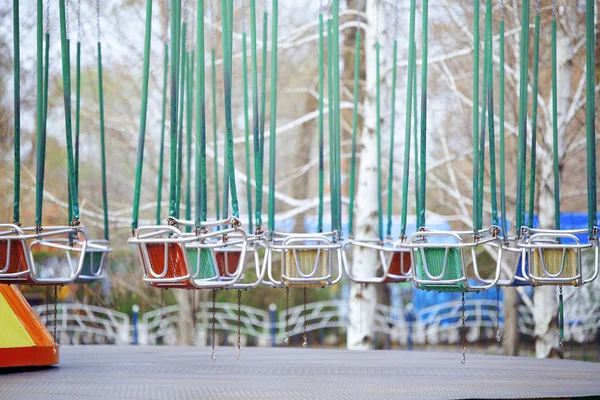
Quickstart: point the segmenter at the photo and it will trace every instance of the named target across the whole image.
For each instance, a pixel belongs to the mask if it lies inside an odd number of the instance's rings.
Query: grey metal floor
[[[600,364],[561,360],[543,360],[467,354],[467,365],[460,364],[460,355],[456,353],[391,351],[352,352],[343,350],[276,348],[243,348],[241,360],[236,361],[234,348],[217,348],[217,362],[211,362],[209,348],[109,346],[63,346],[60,366],[36,371],[0,374],[0,399],[204,399],[208,398],[249,399],[377,399],[520,398],[559,398],[600,395]]]

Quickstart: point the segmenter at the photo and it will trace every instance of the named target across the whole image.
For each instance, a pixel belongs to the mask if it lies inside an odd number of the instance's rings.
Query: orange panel
[[[28,367],[43,366],[58,364],[59,360],[59,346],[57,345],[55,354],[53,346],[42,346],[13,348],[0,348],[0,368]]]
[[[10,243],[10,254],[9,267],[6,273],[16,273],[25,271],[28,269],[22,241],[11,240]],[[0,240],[0,265],[2,269],[6,265],[9,240]],[[27,275],[23,277],[23,283],[27,283],[32,282]],[[6,281],[4,282],[11,283],[15,281]],[[3,282],[1,278],[0,277],[0,282]]]
[[[187,273],[185,266],[185,258],[181,246],[170,242],[168,249],[167,272],[164,278],[175,278],[185,276]],[[147,244],[146,246],[150,263],[150,268],[157,274],[161,273],[164,269],[165,249],[165,244],[159,243],[154,243],[152,244]],[[194,288],[187,280],[179,283],[159,283],[151,284],[152,286],[164,288]]]

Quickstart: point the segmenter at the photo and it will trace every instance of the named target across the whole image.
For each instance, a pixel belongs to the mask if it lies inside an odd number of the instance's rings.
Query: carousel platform
[[[31,369],[0,370],[0,399],[87,399],[268,399],[378,399],[439,399],[570,398],[600,396],[600,364],[565,360],[541,360],[530,358],[491,356],[467,354],[467,364],[461,365],[459,353],[404,351],[381,351],[353,352],[341,350],[281,348],[243,348],[240,360],[236,360],[236,349],[231,347],[216,348],[216,362],[211,362],[209,349],[200,347],[80,346],[62,346],[59,366]]]

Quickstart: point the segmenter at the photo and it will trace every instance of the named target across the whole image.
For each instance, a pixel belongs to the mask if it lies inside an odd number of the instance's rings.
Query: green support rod
[[[43,194],[45,171],[46,140],[47,134],[47,125],[48,105],[49,83],[49,59],[50,37],[49,33],[47,31],[45,38],[43,69],[44,69],[43,76],[43,103],[42,116],[43,114],[42,124],[43,140],[41,145],[42,147],[43,159],[41,163],[41,183],[42,197],[43,199]],[[69,200],[67,204],[72,204]],[[36,189],[37,187],[37,181],[36,183]],[[36,193],[37,195],[37,188]]]
[[[183,139],[184,121],[185,117],[184,113],[186,108],[185,102],[187,101],[185,94],[186,94],[186,86],[187,70],[186,66],[187,62],[187,52],[185,47],[186,39],[187,23],[184,21],[182,25],[180,45],[179,54],[181,55],[180,59],[179,70],[179,85],[178,116],[178,129],[177,142],[177,160],[176,207],[176,217],[180,218],[180,210],[183,173],[183,150],[184,144]]]
[[[20,219],[20,43],[19,20],[19,0],[13,0],[13,34],[14,78],[14,186],[13,209],[13,223],[19,223]],[[38,62],[42,59],[39,57]]]
[[[393,197],[394,159],[395,126],[396,100],[397,62],[397,40],[394,40],[393,47],[392,85],[392,93],[390,119],[390,152],[389,156],[388,179],[387,211],[387,236],[391,238],[392,225]]]
[[[319,12],[319,36],[318,67],[318,82],[319,90],[318,109],[319,115],[318,119],[319,139],[319,190],[318,225],[318,232],[323,232],[324,196],[324,98],[324,20],[323,13]],[[351,177],[351,208],[353,204],[353,183]],[[355,90],[354,95],[357,96],[357,80],[355,76]],[[357,44],[360,40],[360,31],[357,29]],[[353,133],[353,150],[355,155],[355,136]],[[354,115],[353,111],[353,132],[355,129]],[[355,157],[353,156],[352,168],[354,168]],[[352,220],[352,207],[350,213]]]
[[[146,128],[148,93],[149,61],[150,57],[151,39],[152,11],[152,0],[147,0],[146,5],[146,15],[144,51],[143,77],[141,103],[140,124],[140,129],[138,143],[135,186],[134,193],[132,223],[132,229],[137,230],[139,218],[139,209],[141,189],[143,164],[144,149]]]
[[[410,40],[408,62],[407,85],[406,111],[405,130],[404,156],[403,175],[402,200],[401,223],[401,230],[400,235],[403,240],[406,236],[407,219],[408,209],[408,191],[410,168],[411,118],[412,117],[411,108],[414,95],[416,98],[416,93],[413,95],[413,82],[415,79],[414,75],[416,71],[413,68],[413,59],[415,56],[415,49],[413,44],[414,40]],[[415,0],[411,0],[410,31],[409,36],[414,35],[414,17],[413,8]]]
[[[187,59],[186,106],[186,140],[187,144],[186,153],[186,158],[187,162],[186,167],[186,196],[185,200],[186,204],[186,220],[191,221],[192,219],[192,206],[191,202],[192,196],[192,188],[191,184],[192,180],[192,135],[193,113],[194,67],[194,54],[193,50],[189,52]],[[186,226],[187,232],[191,231],[191,226]],[[199,169],[197,173],[200,173]]]
[[[170,114],[171,119],[170,150],[170,185],[169,208],[169,217],[177,217],[177,201],[177,156],[178,142],[177,138],[178,116],[178,74],[179,68],[178,59],[179,45],[178,36],[179,24],[177,4],[181,0],[171,0],[171,83],[171,93],[170,97],[171,101]]]
[[[334,45],[333,64],[332,62],[334,79],[333,81],[335,120],[335,134],[334,147],[335,161],[334,165],[335,191],[336,215],[334,219],[335,223],[333,227],[340,236],[342,232],[341,223],[341,155],[340,151],[341,133],[340,90],[340,65],[339,61],[340,57],[339,44],[339,0],[333,0],[332,6],[333,22]]]
[[[196,121],[195,150],[196,150],[195,163],[196,174],[195,177],[195,224],[198,228],[203,220],[204,222],[207,217],[207,183],[206,172],[207,168],[206,163],[206,119],[205,76],[204,12],[204,0],[197,1],[196,38],[196,109],[195,107]]]
[[[60,18],[61,44],[63,80],[65,118],[66,138],[67,156],[68,174],[69,182],[75,182],[75,173],[72,136],[71,115],[71,98],[70,88],[71,90],[68,45],[66,34],[66,23],[65,0],[59,0]],[[72,201],[73,222],[79,220],[78,188],[76,184],[70,184],[70,193]]]
[[[384,234],[383,223],[383,209],[382,196],[383,188],[382,184],[381,149],[381,112],[380,91],[381,87],[380,80],[380,45],[378,41],[375,43],[376,55],[376,129],[377,151],[377,203],[378,213],[377,217],[378,225],[378,236],[380,241],[383,241]]]
[[[529,199],[529,207],[527,215],[528,219],[527,226],[531,227],[533,226],[533,222],[535,199],[536,175],[537,131],[538,100],[539,74],[539,49],[540,27],[540,15],[538,10],[535,17],[534,43],[533,60],[533,77],[532,100],[531,133],[531,153],[530,168]],[[551,92],[555,92],[555,87],[554,85]],[[539,8],[539,4],[535,8]]]
[[[269,187],[269,229],[271,236],[275,228],[275,183],[276,173],[275,169],[276,165],[276,128],[277,106],[277,54],[278,48],[277,44],[278,38],[278,0],[273,0],[272,5],[272,12],[273,16],[272,23],[271,54],[271,96],[270,103],[271,107],[270,120],[270,136],[269,140],[270,148]],[[267,46],[265,41],[264,46]]]
[[[414,100],[415,108],[415,136],[416,134],[416,100],[417,94],[413,83],[416,83],[416,68],[413,66],[416,61],[416,46],[414,42],[416,14],[416,0],[410,0],[409,30],[409,49],[407,79],[407,93],[405,115],[406,113],[405,130],[404,157],[403,174],[401,225],[400,237],[404,240],[406,237],[407,217],[408,211],[408,191],[410,167],[411,120],[411,106]],[[418,172],[417,168],[418,164],[418,152],[417,148],[418,144],[415,138],[415,176]],[[418,190],[415,190],[416,197],[418,197]],[[415,179],[416,184],[419,179]],[[418,204],[418,198],[415,204]]]
[[[596,149],[595,126],[595,44],[594,0],[587,0],[586,3],[586,126],[587,148],[587,170],[588,214],[588,225],[591,238],[594,234],[594,226],[596,225],[598,217],[597,212],[597,194],[596,189],[597,183],[596,172]]]
[[[252,69],[251,73],[252,79],[252,97],[254,153],[254,170],[256,190],[255,209],[256,229],[259,230],[262,223],[262,177],[263,161],[261,155],[261,150],[262,142],[260,141],[259,126],[259,112],[257,62],[257,43],[256,20],[256,11],[255,0],[250,0],[250,14],[251,36],[251,49]],[[266,70],[266,65],[263,63],[263,70]]]
[[[43,15],[43,0],[37,0],[37,28],[36,32],[37,44],[36,50],[37,54],[36,77],[36,86],[37,90],[36,97],[36,227],[42,227],[42,221],[43,191],[44,175],[45,153],[45,145],[46,141],[45,132],[43,129],[43,95],[44,97],[43,89],[44,85],[43,74]]]
[[[223,209],[221,217],[223,219],[229,218],[229,183],[228,185],[229,179],[229,169],[227,161],[224,165],[223,176],[223,192],[222,209]]]
[[[492,224],[496,227],[498,224],[497,198],[496,165],[495,134],[494,123],[494,82],[493,77],[494,73],[493,68],[493,37],[492,33],[493,25],[493,19],[492,0],[486,0],[486,32],[485,36],[486,44],[488,48],[488,52],[486,60],[488,71],[488,83],[487,97],[488,105],[488,112],[487,116],[488,122],[489,146],[490,164],[490,188],[491,196]],[[483,206],[480,210],[483,211]]]
[[[519,117],[518,150],[517,180],[516,214],[516,225],[517,233],[520,237],[520,228],[524,226],[525,202],[525,192],[526,140],[527,130],[528,78],[529,16],[529,11],[530,5],[529,0],[523,0],[521,21],[520,70]]]
[[[224,86],[225,108],[226,136],[226,148],[228,175],[229,182],[224,181],[224,185],[229,185],[229,189],[231,193],[231,198],[232,212],[234,217],[239,217],[239,213],[236,184],[235,179],[234,152],[232,114],[231,105],[232,101],[231,97],[232,89],[232,62],[231,58],[232,54],[231,45],[232,30],[233,28],[231,23],[230,16],[226,14],[222,18],[223,38],[224,60]],[[222,0],[222,10],[232,9],[233,0]]]
[[[499,47],[499,92],[499,113],[500,167],[500,197],[502,221],[502,234],[504,239],[507,239],[508,235],[507,228],[506,199],[505,172],[506,174],[505,161],[505,129],[504,125],[505,119],[505,52],[505,31],[504,10],[501,11],[502,17],[499,26],[499,36],[500,40]]]
[[[251,172],[250,140],[249,106],[248,84],[247,73],[248,69],[247,60],[247,36],[245,30],[242,35],[242,47],[243,69],[243,80],[244,102],[244,117],[245,139],[245,151],[246,173],[247,211],[248,209],[248,227],[249,231],[253,231],[252,195]]]
[[[257,206],[262,208],[262,190],[264,177],[263,173],[264,157],[264,138],[266,114],[266,100],[267,64],[267,55],[268,49],[267,45],[268,33],[268,14],[266,10],[263,13],[263,24],[262,47],[262,52],[261,91],[260,119],[259,124],[260,145],[259,166],[260,170],[259,176],[259,180],[257,180],[257,198],[256,202]],[[257,222],[257,226],[262,224],[262,218],[259,225]]]
[[[79,182],[79,163],[80,133],[80,119],[81,87],[81,44],[78,39],[76,46],[76,92],[75,127],[75,182],[77,186]]]
[[[100,39],[98,41],[97,45],[98,61],[98,75],[99,97],[99,113],[100,135],[101,159],[102,187],[103,210],[104,236],[105,240],[110,240],[109,228],[108,209],[107,186],[106,161],[105,135],[104,112],[103,78],[102,69],[102,52]]]
[[[415,144],[414,147],[414,181],[415,189],[414,187],[415,199],[415,213],[417,213],[420,206],[420,195],[419,191],[420,179],[419,169],[420,161],[419,157],[420,155],[419,142],[420,138],[419,123],[418,119],[419,115],[418,111],[417,88],[417,69],[416,58],[417,60],[416,51],[416,41],[412,41],[413,51],[413,59],[412,63],[413,67],[413,79],[412,83],[413,87],[413,116],[414,124],[413,128],[414,136],[413,140]]]
[[[214,47],[211,51],[211,78],[212,100],[213,137],[213,149],[214,153],[213,162],[215,189],[215,215],[218,220],[220,217],[220,198],[219,179],[218,156],[217,127],[217,102],[216,98],[217,94],[216,89],[216,78],[215,55],[215,50]]]
[[[426,195],[425,197],[426,187],[426,156],[427,148],[426,144],[427,128],[427,81],[428,59],[428,0],[423,0],[422,9],[422,72],[421,95],[421,115],[420,160],[420,183],[419,192],[420,206],[417,211],[417,227],[425,227]]]
[[[480,49],[480,2],[475,0],[473,9],[474,25],[474,39],[473,76],[473,164],[473,229],[475,234],[478,229],[479,223],[478,219],[479,215],[478,209],[479,205],[479,197],[480,193],[479,188],[479,114],[479,75],[480,65],[479,61]]]
[[[161,120],[161,134],[160,139],[159,162],[158,167],[157,192],[156,225],[160,224],[161,218],[162,188],[163,180],[164,145],[165,135],[165,131],[167,96],[166,91],[168,79],[168,67],[169,47],[168,43],[165,43],[164,48],[163,75],[162,107]]]
[[[555,224],[554,229],[559,230],[561,229],[560,215],[560,170],[558,148],[558,121],[557,110],[558,106],[557,93],[558,89],[557,78],[557,42],[556,38],[557,34],[557,25],[556,16],[554,15],[552,22],[552,108],[553,130],[553,156],[554,178],[554,202]]]
[[[358,113],[360,69],[361,43],[361,31],[359,26],[356,32],[356,41],[354,65],[354,79],[353,102],[352,127],[352,143],[350,173],[349,193],[350,197],[349,202],[349,236],[352,238],[354,234],[354,212],[356,184],[356,161],[357,143],[358,121]]]
[[[329,170],[330,186],[330,196],[331,218],[331,228],[333,231],[335,224],[335,208],[336,204],[334,200],[335,183],[334,172],[332,165],[334,156],[332,143],[334,142],[334,113],[332,110],[332,105],[335,100],[333,96],[333,89],[332,85],[333,79],[332,56],[333,39],[332,28],[332,20],[328,18],[327,25],[327,42],[328,56],[327,67],[328,111],[328,126],[329,152],[330,166]]]

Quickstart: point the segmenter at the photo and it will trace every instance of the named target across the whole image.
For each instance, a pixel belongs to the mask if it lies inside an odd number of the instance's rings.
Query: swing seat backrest
[[[176,279],[181,278],[181,280],[176,282],[149,282],[151,286],[165,288],[193,288],[189,281],[189,276],[186,264],[186,259],[182,244],[176,243],[149,243],[144,245],[148,258],[149,263],[146,267],[151,276],[167,279]]]
[[[237,273],[240,267],[241,255],[241,250],[235,249],[230,249],[225,251],[215,251],[215,256],[218,268],[219,276],[223,278],[230,278],[234,277]]]
[[[390,263],[389,270],[384,283],[405,282],[411,279],[412,262],[411,257],[410,251],[397,251],[393,253]]]
[[[426,247],[424,248],[416,249],[415,272],[420,280],[429,280],[433,277],[440,281],[440,285],[432,284],[425,284],[419,285],[426,290],[432,290],[440,292],[465,292],[466,288],[463,282],[450,283],[444,284],[444,281],[451,281],[465,278],[463,272],[463,266],[461,249],[450,247]]]
[[[566,279],[572,279],[568,282],[555,283],[555,285],[562,285],[579,286],[580,282],[578,270],[578,250],[573,248],[555,249],[548,248],[544,249],[541,248],[532,250],[533,256],[533,284],[539,283],[534,277],[540,277]],[[550,283],[545,282],[545,284],[554,284]]]
[[[304,283],[299,283],[293,282],[287,279],[285,281],[286,286],[305,287],[315,287],[326,286],[331,275],[330,270],[330,264],[328,261],[329,251],[322,249],[291,249],[285,251],[285,257],[284,276],[290,278],[295,279],[308,278],[315,279],[324,278],[316,282]]]
[[[104,279],[104,270],[107,260],[108,253],[113,251],[112,250],[107,240],[97,240],[95,241],[89,241],[87,250],[85,254],[81,273],[74,283],[83,284],[102,279]]]

